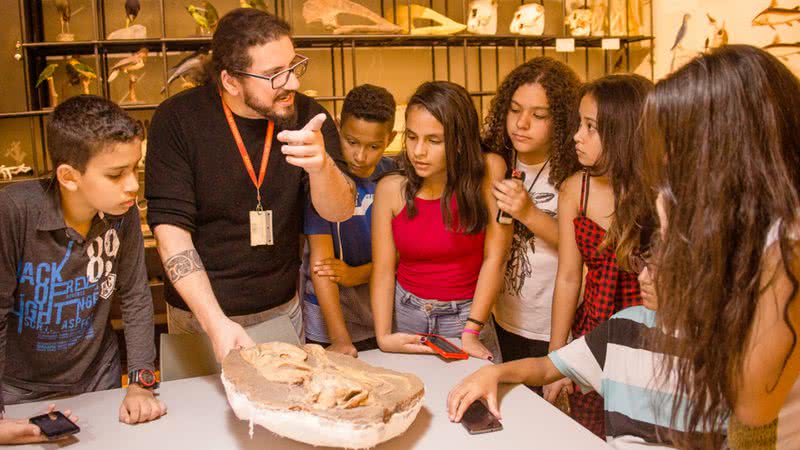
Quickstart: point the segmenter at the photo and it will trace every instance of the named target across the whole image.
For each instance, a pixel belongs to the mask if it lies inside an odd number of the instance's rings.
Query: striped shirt
[[[651,337],[660,332],[655,327],[656,312],[641,306],[634,306],[620,311],[592,331],[549,355],[550,359],[561,373],[579,385],[583,391],[595,391],[603,397],[607,440],[614,447],[620,449],[636,448],[642,446],[649,448],[671,448],[669,434],[673,430],[683,432],[683,413],[686,409],[684,404],[675,425],[671,425],[671,413],[675,399],[673,382],[663,383],[658,375],[661,361],[667,356],[654,350]]]

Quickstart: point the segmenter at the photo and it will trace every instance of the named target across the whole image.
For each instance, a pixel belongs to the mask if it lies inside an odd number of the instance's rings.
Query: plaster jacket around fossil
[[[469,17],[467,26],[467,30],[471,33],[486,35],[492,35],[496,34],[497,28],[497,0],[473,0],[470,4]]]
[[[365,7],[349,0],[309,0],[304,3],[302,12],[304,20],[308,23],[321,22],[325,28],[332,29],[334,34],[358,33],[397,33],[403,31],[401,27],[392,23]],[[370,25],[357,24],[353,25],[343,25],[339,23],[339,15],[351,15],[366,19],[374,24]]]
[[[312,445],[354,448],[369,448],[405,432],[417,416],[424,397],[424,385],[417,376],[374,367],[364,362],[343,354],[327,352],[319,345],[309,344],[300,347],[280,342],[272,342],[229,353],[222,365],[222,379],[230,405],[238,418],[260,425],[279,435]]]
[[[537,3],[520,5],[515,13],[509,29],[512,33],[524,35],[529,35],[538,36],[543,34],[545,25],[545,11],[543,6]]]

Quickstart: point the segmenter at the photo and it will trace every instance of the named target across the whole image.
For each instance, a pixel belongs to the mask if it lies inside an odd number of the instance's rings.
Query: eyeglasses
[[[293,73],[298,79],[303,76],[307,69],[309,62],[309,58],[297,54],[292,65],[288,68],[273,75],[268,76],[256,74],[244,71],[234,70],[233,72],[238,74],[268,81],[271,83],[272,89],[280,89],[288,83],[291,74]]]
[[[642,253],[635,252],[629,256],[629,262],[630,268],[632,272],[637,274],[641,274],[644,270],[649,268],[649,261],[652,257],[652,253],[650,251],[646,251]]]

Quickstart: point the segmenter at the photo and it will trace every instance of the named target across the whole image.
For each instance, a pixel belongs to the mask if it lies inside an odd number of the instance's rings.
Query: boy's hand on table
[[[38,426],[31,424],[28,419],[12,419],[4,417],[0,419],[0,445],[11,444],[22,444],[42,442],[47,442],[50,440],[41,431]],[[62,413],[73,422],[77,423],[79,419],[72,414],[71,410],[65,410]],[[46,413],[53,413],[56,409],[55,404],[50,404]],[[65,436],[60,439],[66,439],[71,436]]]
[[[500,378],[499,373],[498,366],[490,365],[480,369],[468,376],[452,389],[448,395],[447,402],[448,415],[450,420],[454,422],[460,422],[465,411],[474,401],[481,399],[486,399],[489,411],[497,418],[501,419],[497,403],[497,390]]]
[[[151,390],[143,388],[136,384],[129,384],[126,395],[119,410],[119,421],[128,424],[142,423],[157,419],[167,413],[167,407],[163,402],[157,399]]]

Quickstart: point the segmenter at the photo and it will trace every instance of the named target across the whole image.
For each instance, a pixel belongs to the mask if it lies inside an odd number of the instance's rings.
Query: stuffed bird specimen
[[[126,0],[124,5],[126,16],[126,28],[130,26],[134,22],[137,17],[141,7],[140,0]]]
[[[113,66],[109,75],[108,80],[109,83],[115,80],[121,71],[125,73],[142,69],[144,66],[145,59],[148,54],[147,48],[143,48],[132,55],[123,59]]]
[[[97,79],[97,75],[94,69],[74,58],[68,60],[66,67],[70,79],[70,83],[73,84],[81,83],[83,87],[83,94],[89,94],[89,86],[92,81]]]
[[[43,69],[38,78],[36,85],[37,89],[40,85],[40,84],[53,77],[55,72],[58,67],[58,63],[54,63],[47,66]]]
[[[215,31],[219,18],[216,8],[208,1],[203,1],[201,6],[190,5],[185,8],[187,10],[197,25],[207,32],[212,33]]]
[[[263,11],[267,12],[267,7],[264,0],[240,0],[239,2],[241,7],[246,8],[254,8]]]

